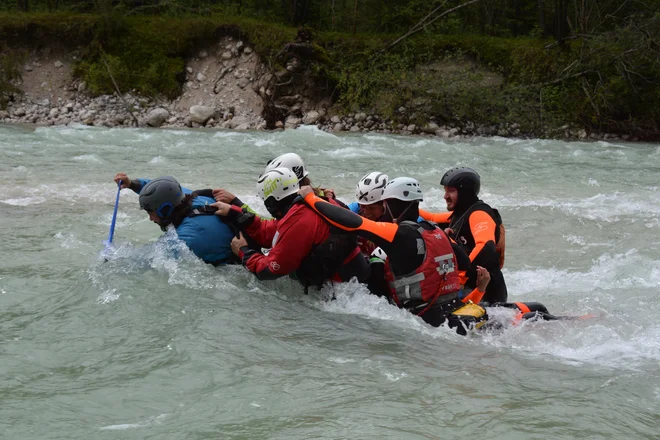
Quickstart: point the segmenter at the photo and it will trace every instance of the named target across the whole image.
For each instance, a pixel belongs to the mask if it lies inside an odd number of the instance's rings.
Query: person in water
[[[336,200],[334,190],[326,188],[313,187],[309,174],[301,157],[295,153],[285,153],[273,159],[269,160],[266,166],[265,172],[276,168],[283,167],[291,169],[295,173],[299,180],[299,186],[312,186],[317,196],[326,198],[331,201]],[[340,202],[338,202],[345,207],[347,206]]]
[[[311,185],[309,174],[301,157],[295,153],[286,153],[268,161],[264,173],[276,168],[281,167],[287,168],[294,172],[299,182],[299,186]],[[213,189],[213,196],[216,201],[234,205],[248,210],[254,212],[248,205],[244,203],[231,192],[223,188]],[[315,192],[319,197],[324,197],[332,203],[335,203],[345,207],[342,202],[336,200],[334,190],[328,189],[315,188]]]
[[[321,287],[328,281],[347,281],[354,277],[361,282],[365,281],[369,275],[369,266],[367,260],[359,250],[356,235],[332,228],[323,218],[303,203],[297,193],[299,176],[287,168],[274,168],[266,172],[257,179],[257,190],[269,213],[273,216],[272,220],[264,219],[245,208],[219,201],[211,206],[217,208],[216,214],[230,220],[239,230],[247,232],[261,247],[271,248],[267,255],[248,245],[242,234],[231,242],[232,251],[239,257],[243,265],[261,280],[271,280],[287,275],[293,275],[304,287],[306,292],[310,286]]]
[[[345,231],[352,231],[378,245],[387,255],[387,278],[390,296],[394,303],[420,317],[432,326],[439,326],[449,319],[449,326],[459,326],[453,317],[461,315],[464,308],[469,303],[476,327],[482,325],[486,319],[485,310],[475,304],[481,300],[489,280],[488,271],[478,267],[477,286],[463,301],[459,296],[461,289],[456,258],[450,240],[442,229],[429,222],[417,222],[419,215],[419,202],[423,200],[421,188],[415,178],[399,177],[389,181],[382,196],[384,202],[385,214],[389,221],[372,221],[347,210],[335,206],[316,196],[310,187],[304,187],[300,192],[308,206],[333,225]]]
[[[356,202],[352,202],[348,206],[351,211],[373,221],[378,221],[385,213],[384,207],[381,201],[384,190],[389,180],[388,175],[381,172],[376,171],[367,174],[360,179],[356,187]]]
[[[448,170],[443,176],[440,183],[444,188],[445,192],[444,197],[448,212],[444,213],[431,213],[420,209],[421,216],[425,219],[437,223],[443,227],[449,228],[449,233],[455,241],[465,248],[472,263],[484,267],[490,272],[491,280],[483,300],[489,303],[506,302],[508,297],[506,284],[501,270],[504,262],[505,238],[505,232],[500,213],[478,198],[481,184],[479,174],[471,168],[465,167],[458,167]]]
[[[348,205],[350,210],[372,221],[392,221],[391,217],[385,215],[385,205],[382,199],[384,191],[390,178],[385,174],[377,171],[369,173],[360,179],[356,187],[356,201]],[[379,263],[384,262],[384,251],[380,250],[376,251],[378,246],[361,236],[359,241],[362,252],[369,256],[372,263],[372,274],[369,284],[371,292],[383,297],[383,283],[378,281],[380,270]],[[476,283],[476,271],[463,249],[452,240],[452,246],[457,257],[458,266],[462,284],[467,283],[469,278],[471,286]],[[424,220],[422,217],[418,217],[417,222]]]
[[[231,243],[234,233],[228,224],[212,214],[216,211],[209,206],[215,202],[212,198],[201,195],[181,186],[175,178],[170,176],[159,177],[153,180],[140,178],[131,180],[126,174],[120,172],[114,177],[114,181],[121,184],[122,189],[129,188],[139,195],[139,206],[148,213],[150,220],[160,226],[161,230],[166,231],[170,224],[175,228],[179,239],[183,241],[193,253],[207,263],[218,265],[237,261],[231,250]]]

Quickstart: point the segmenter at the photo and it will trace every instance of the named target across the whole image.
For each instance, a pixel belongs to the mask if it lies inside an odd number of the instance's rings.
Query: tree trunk
[[[335,29],[335,0],[331,0],[331,31],[334,31]]]
[[[354,8],[353,27],[353,35],[356,35],[356,31],[357,15],[357,10],[358,0],[354,0]]]
[[[567,19],[567,0],[555,0],[555,35],[556,39],[560,46],[560,47],[564,47],[564,41],[568,34]]]
[[[546,36],[545,10],[545,0],[538,0],[538,17],[539,21],[538,25],[541,32],[541,36],[544,37]]]

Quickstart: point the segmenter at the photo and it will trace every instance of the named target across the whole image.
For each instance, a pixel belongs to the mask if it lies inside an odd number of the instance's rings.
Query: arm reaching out
[[[480,266],[477,266],[477,287],[468,295],[462,300],[464,303],[468,303],[470,301],[476,304],[480,303],[485,293],[486,288],[490,280],[490,273],[484,268]]]

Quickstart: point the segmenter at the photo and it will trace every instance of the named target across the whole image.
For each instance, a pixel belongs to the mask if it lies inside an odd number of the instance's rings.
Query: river
[[[369,134],[336,136],[307,127],[285,132],[232,132],[71,127],[29,128],[0,125],[0,437],[10,439],[446,439],[455,437],[501,439],[657,439],[660,422],[660,145],[483,138],[449,140]],[[116,192],[112,176],[121,170],[133,178],[173,175],[187,188],[225,187],[265,213],[254,186],[268,159],[291,150],[303,156],[314,184],[335,189],[339,198],[351,203],[358,178],[373,170],[418,178],[425,193],[424,208],[445,211],[439,179],[448,167],[470,165],[482,174],[482,199],[500,210],[507,228],[506,277],[510,301],[541,301],[556,315],[593,315],[590,319],[546,323],[537,321],[462,338],[444,328],[435,328],[369,294],[361,284],[346,284],[308,296],[290,279],[262,283],[240,266],[214,268],[204,264],[182,248],[174,260],[169,242],[139,208],[135,193],[122,191],[113,252],[105,264],[99,256],[108,233]]]

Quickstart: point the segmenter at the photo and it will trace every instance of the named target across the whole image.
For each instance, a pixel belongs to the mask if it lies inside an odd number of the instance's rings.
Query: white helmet
[[[387,254],[379,247],[377,247],[371,254],[371,258],[377,258],[381,260],[386,261],[387,259]]]
[[[388,177],[386,174],[379,172],[372,172],[361,178],[356,187],[356,197],[358,204],[365,205],[369,205],[380,201],[382,197],[384,189],[388,182]]]
[[[298,178],[290,169],[283,167],[268,170],[258,178],[257,187],[257,191],[260,197],[265,201],[273,196],[278,202],[291,194],[295,194],[299,190]]]
[[[273,169],[282,167],[287,168],[293,171],[298,178],[298,180],[304,179],[308,174],[306,169],[304,163],[299,155],[295,153],[285,153],[269,161],[266,167],[265,172],[269,171]]]
[[[389,181],[383,193],[382,198],[383,200],[390,199],[396,199],[404,201],[422,201],[423,197],[421,188],[417,180],[409,177],[398,177]]]

